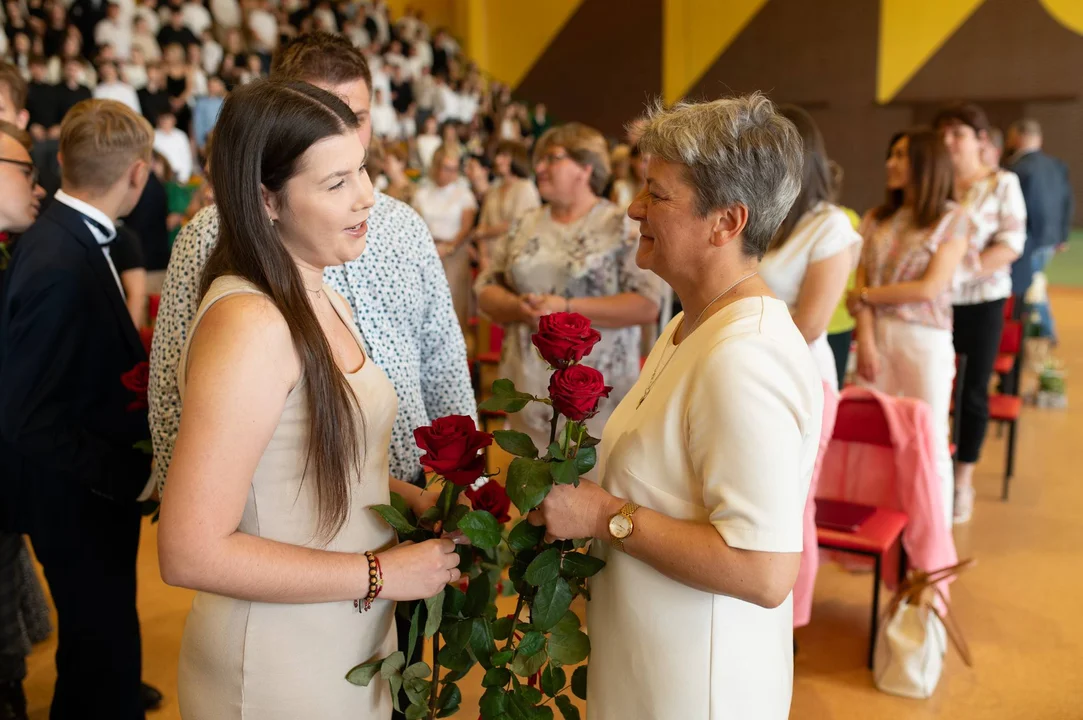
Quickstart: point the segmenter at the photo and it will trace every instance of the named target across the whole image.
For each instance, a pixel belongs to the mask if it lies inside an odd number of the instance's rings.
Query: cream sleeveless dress
[[[366,689],[349,684],[344,677],[353,666],[395,652],[394,602],[378,599],[369,612],[358,613],[351,602],[288,604],[251,602],[200,592],[195,598],[185,627],[179,662],[179,703],[183,720],[350,720],[391,718],[391,698],[387,683],[377,677]],[[302,479],[305,462],[308,415],[303,378],[288,396],[279,423],[254,473],[238,531],[284,543],[350,553],[384,549],[397,542],[392,530],[368,507],[389,502],[388,448],[399,401],[387,376],[366,356],[361,370],[345,376],[357,397],[363,420],[363,466],[352,488],[351,508],[345,525],[328,544],[314,541],[317,511],[312,477]],[[257,287],[238,277],[229,276],[216,279],[204,298],[193,323],[188,342],[208,309],[220,299],[239,293],[263,294]],[[361,337],[343,300],[325,286],[337,313],[362,347]],[[180,360],[179,387],[183,399],[189,348],[186,344]]]

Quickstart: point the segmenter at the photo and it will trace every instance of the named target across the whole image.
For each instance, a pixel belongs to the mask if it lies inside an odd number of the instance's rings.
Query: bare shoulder
[[[300,375],[300,362],[294,347],[289,326],[284,316],[267,296],[251,293],[239,293],[222,298],[213,304],[204,315],[195,331],[190,356],[189,371],[198,363],[220,368],[227,367],[253,373],[267,379],[278,378],[295,385]]]

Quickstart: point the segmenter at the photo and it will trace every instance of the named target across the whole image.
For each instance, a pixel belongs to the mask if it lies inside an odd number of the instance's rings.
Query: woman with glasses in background
[[[589,318],[603,338],[583,362],[601,371],[614,390],[600,405],[598,414],[586,423],[592,435],[599,438],[606,419],[635,382],[639,374],[640,326],[657,321],[660,290],[659,279],[635,265],[638,232],[621,208],[602,197],[610,174],[609,151],[602,134],[584,125],[573,122],[547,131],[536,144],[534,159],[538,190],[546,205],[527,212],[513,222],[508,234],[494,242],[491,263],[479,276],[475,287],[481,312],[507,328],[499,375],[513,380],[518,389],[536,395],[546,395],[550,371],[532,347],[531,338],[540,317],[555,312],[576,312]],[[550,415],[541,404],[532,404],[508,418],[510,428],[529,434],[539,449],[548,447]]]

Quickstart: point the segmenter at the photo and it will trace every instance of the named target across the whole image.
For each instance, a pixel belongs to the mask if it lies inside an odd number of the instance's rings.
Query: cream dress
[[[823,387],[817,368],[784,303],[774,298],[750,297],[733,302],[708,319],[675,349],[671,342],[682,315],[672,320],[648,358],[642,376],[610,417],[601,444],[600,475],[604,487],[613,494],[678,519],[712,525],[731,548],[790,554],[802,551],[804,507],[817,452],[822,417]],[[697,590],[670,579],[643,562],[596,542],[595,548],[608,564],[592,581],[587,617],[592,649],[588,686],[587,720],[786,720],[792,691],[792,594],[778,608],[766,609],[735,598]],[[640,407],[639,402],[663,357],[671,358]]]
[[[393,601],[377,600],[369,612],[359,614],[351,602],[288,604],[252,602],[202,592],[196,595],[184,632],[179,663],[179,703],[183,720],[297,720],[304,717],[325,720],[387,719],[392,715],[389,686],[378,677],[365,689],[346,682],[345,675],[355,665],[391,654],[396,648]],[[314,541],[317,509],[312,478],[301,481],[305,463],[308,411],[302,379],[289,394],[279,422],[255,472],[237,531],[283,543],[351,553],[385,549],[395,543],[393,531],[368,507],[389,502],[388,446],[399,401],[387,376],[366,356],[362,369],[346,376],[358,400],[363,418],[363,466],[351,489],[352,496],[348,521],[328,544]],[[196,315],[189,338],[209,308],[221,298],[240,293],[262,294],[259,289],[238,277],[223,277],[213,282]],[[362,347],[361,337],[342,299],[325,286],[337,313]],[[181,355],[178,379],[183,399],[189,346]]]

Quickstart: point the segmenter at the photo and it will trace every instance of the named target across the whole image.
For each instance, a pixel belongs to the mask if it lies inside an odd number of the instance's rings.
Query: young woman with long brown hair
[[[954,481],[948,429],[952,382],[955,374],[955,354],[952,342],[952,281],[975,225],[966,210],[952,202],[952,174],[950,160],[939,136],[930,129],[918,129],[896,135],[891,142],[887,164],[887,200],[867,214],[861,226],[864,243],[855,289],[849,295],[849,307],[857,322],[858,344],[858,373],[863,382],[887,394],[923,399],[931,405],[934,422],[937,470],[941,480],[945,523],[951,528]]]
[[[346,302],[322,282],[323,268],[356,259],[365,248],[368,216],[375,201],[356,115],[338,97],[305,83],[256,82],[233,92],[218,119],[210,166],[220,220],[220,238],[204,270],[202,302],[181,355],[179,379],[183,410],[161,514],[158,555],[165,582],[199,590],[186,626],[179,666],[179,691],[182,716],[196,720],[391,717],[391,695],[385,683],[358,688],[343,680],[346,669],[395,650],[394,601],[430,597],[459,576],[453,540],[396,546],[394,532],[368,507],[388,502],[391,487],[407,496],[418,491],[389,478],[388,448],[399,401],[389,379],[367,356]],[[354,602],[371,593],[367,552],[375,553],[384,576],[382,592],[369,611],[358,616]]]

